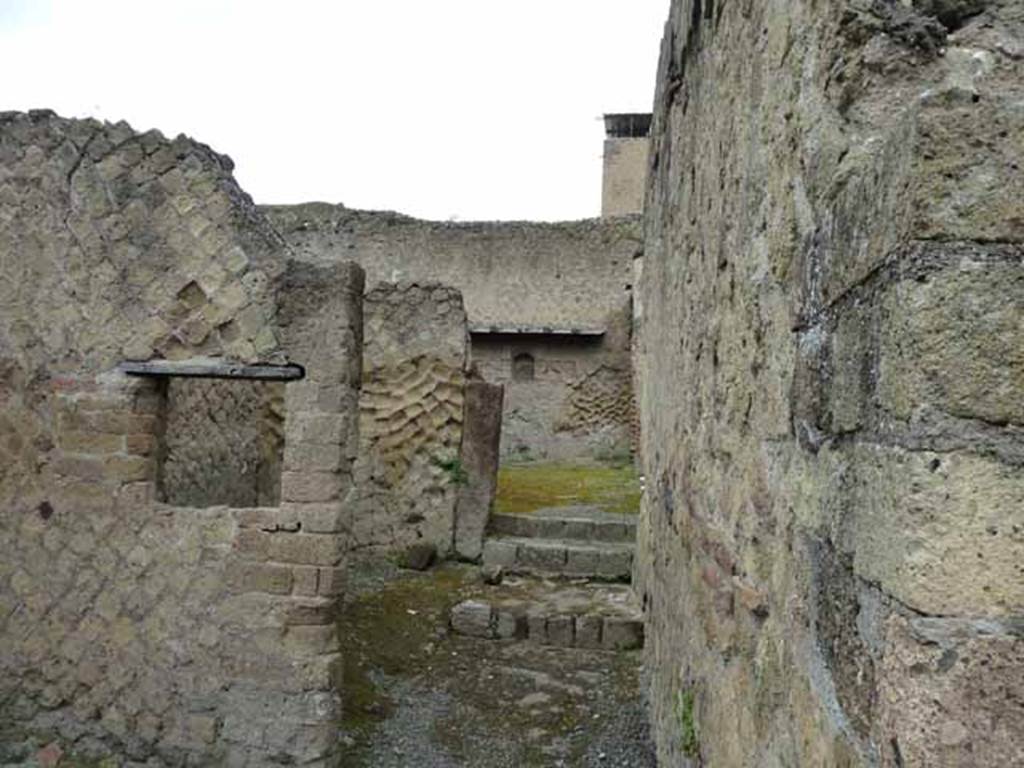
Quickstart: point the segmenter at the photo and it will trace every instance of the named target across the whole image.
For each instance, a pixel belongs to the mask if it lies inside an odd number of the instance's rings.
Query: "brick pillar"
[[[285,616],[287,648],[297,656],[313,657],[324,676],[312,683],[323,692],[299,743],[282,744],[301,762],[329,760],[335,751],[341,703],[338,685],[340,658],[336,613],[344,582],[344,565],[349,533],[347,498],[352,484],[352,465],[358,445],[358,406],[362,353],[362,270],[350,263],[324,268],[291,263],[279,291],[279,319],[287,358],[305,368],[306,378],[285,388],[285,456],[281,484],[281,506],[274,526],[265,526],[257,535],[266,537],[272,560],[290,569],[290,598]]]
[[[352,483],[352,464],[358,444],[358,404],[361,370],[363,272],[357,266],[346,264],[323,268],[292,263],[278,287],[279,324],[287,359],[306,368],[304,380],[286,385],[285,445],[280,508],[246,510],[240,514],[239,549],[246,558],[250,587],[274,596],[283,626],[283,651],[301,673],[298,693],[278,702],[280,728],[264,731],[264,750],[287,754],[303,765],[327,765],[336,755],[341,702],[339,689],[340,655],[336,622],[338,601],[344,584],[344,562],[349,540],[348,498]]]

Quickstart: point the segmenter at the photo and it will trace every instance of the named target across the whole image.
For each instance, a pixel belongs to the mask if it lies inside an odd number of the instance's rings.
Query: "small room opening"
[[[199,508],[225,506],[239,508],[279,506],[284,447],[285,382],[303,377],[299,366],[235,366],[212,363],[196,364],[157,361],[152,363],[125,363],[121,369],[130,375],[158,377],[163,394],[160,446],[157,475],[157,495],[160,500],[170,505]]]

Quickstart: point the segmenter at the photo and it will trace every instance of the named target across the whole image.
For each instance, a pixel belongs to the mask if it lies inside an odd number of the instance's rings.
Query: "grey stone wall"
[[[452,286],[462,292],[470,326],[572,326],[608,329],[605,338],[593,345],[566,345],[549,337],[532,336],[519,342],[475,333],[471,357],[490,381],[506,385],[503,456],[511,459],[525,454],[535,458],[572,458],[610,451],[621,452],[629,448],[628,430],[622,430],[617,408],[591,408],[591,414],[608,413],[608,419],[573,420],[572,409],[594,395],[591,383],[614,376],[630,387],[629,308],[632,291],[632,262],[642,245],[638,216],[556,223],[499,222],[453,223],[423,221],[393,213],[357,211],[322,203],[262,207],[299,257],[319,264],[352,258],[366,269],[368,284],[397,281],[427,281]],[[511,376],[512,356],[522,348],[532,350],[541,368],[537,387],[517,387]]]
[[[337,757],[339,651],[333,611],[341,588],[347,529],[341,500],[350,487],[360,375],[362,272],[349,264],[320,269],[287,263],[288,248],[233,181],[229,160],[188,139],[135,133],[126,125],[61,119],[48,112],[0,114],[0,514],[0,743],[12,759],[26,734],[40,734],[84,755],[163,764],[326,764]],[[167,424],[167,382],[127,378],[115,368],[121,360],[202,356],[250,362],[296,362],[306,367],[307,379],[287,386],[281,507],[243,509],[171,507],[155,501]]]
[[[353,544],[354,548],[397,551],[421,540],[435,545],[440,553],[449,554],[453,545],[455,503],[460,479],[458,458],[462,439],[468,344],[466,317],[461,295],[455,289],[430,283],[382,284],[370,289],[365,298],[365,344],[362,392],[360,402],[360,446],[355,468],[356,497],[353,503]]]
[[[679,0],[672,4],[658,74],[639,310],[637,364],[646,485],[635,582],[646,609],[653,720],[660,759],[670,765],[979,766],[1024,764],[1024,636],[1024,537],[1019,331],[1024,308],[1022,183],[1018,161],[1024,147],[1024,8],[1017,2],[928,3],[813,2],[719,3]]]
[[[284,384],[269,382],[174,378],[167,382],[167,404],[163,459],[159,472],[158,497],[171,505],[201,507],[222,505],[232,507],[277,506],[280,500],[280,480],[284,438]]]
[[[486,380],[505,385],[505,397],[500,454],[507,460],[560,460],[628,453],[632,444],[632,427],[635,411],[629,358],[630,324],[628,314],[624,311],[609,317],[605,338],[543,336],[500,334],[474,335],[472,362]],[[533,361],[532,376],[525,379],[514,374],[515,358],[527,354]]]

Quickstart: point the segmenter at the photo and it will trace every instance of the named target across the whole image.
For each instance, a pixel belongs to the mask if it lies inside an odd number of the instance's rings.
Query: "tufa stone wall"
[[[501,441],[502,458],[560,460],[628,452],[632,445],[631,426],[635,411],[629,358],[630,328],[628,314],[624,311],[608,317],[607,331],[604,338],[543,336],[523,334],[476,334],[473,340],[473,363],[486,380],[504,384],[505,400]],[[516,360],[523,360],[526,355],[532,366],[526,376],[516,371]]]
[[[558,223],[514,222],[457,223],[424,221],[394,213],[352,210],[339,205],[308,203],[297,206],[260,206],[294,250],[297,258],[318,262],[352,259],[365,268],[369,286],[381,282],[426,281],[451,286],[462,292],[470,325],[514,324],[603,326],[608,315],[628,304],[632,258],[642,243],[638,217]]]
[[[206,506],[223,505],[235,507],[277,506],[280,499],[280,481],[284,436],[284,384],[275,382],[239,381],[175,378],[167,382],[167,420],[164,437],[164,455],[159,478],[158,495],[166,503],[183,506]]]
[[[1020,327],[1024,312],[1024,177],[1018,167],[1024,147],[1024,9],[1019,2],[807,2],[721,3],[675,0],[666,29],[656,90],[637,350],[646,479],[635,581],[646,609],[652,714],[660,759],[670,765],[981,766],[1024,764],[1024,458]]]
[[[377,284],[365,297],[366,340],[360,412],[360,447],[355,469],[357,499],[354,503],[353,547],[398,550],[420,541],[434,544],[440,553],[450,553],[453,544],[454,510],[459,481],[459,454],[462,437],[468,339],[465,313],[459,291],[435,284]]]
[[[4,761],[25,759],[18,751],[28,736],[56,739],[81,754],[162,765],[303,763],[320,766],[336,760],[338,646],[333,612],[342,584],[347,525],[341,500],[351,485],[361,353],[362,272],[349,264],[323,269],[286,263],[287,247],[232,180],[229,160],[190,140],[135,133],[126,125],[61,119],[48,112],[0,115],[0,483],[0,739]],[[307,379],[287,386],[281,507],[238,509],[167,506],[155,498],[169,427],[167,380],[126,378],[115,366],[124,359],[187,358],[210,355],[250,362],[296,362],[306,367]]]
[[[593,394],[571,401],[571,396],[595,376],[607,379],[609,371],[630,388],[629,308],[632,291],[632,262],[640,248],[639,216],[557,223],[498,222],[452,223],[422,221],[393,213],[357,211],[321,202],[292,206],[265,206],[264,210],[301,259],[321,264],[351,258],[365,267],[369,285],[392,281],[435,282],[452,286],[462,293],[473,334],[471,358],[488,380],[506,385],[503,457],[566,458],[593,456],[595,452],[628,450],[630,431],[622,429],[615,406],[590,407],[590,413],[608,412],[608,419],[583,421],[574,417],[574,406]],[[578,327],[607,329],[606,337],[591,343],[565,342],[557,337],[536,333],[515,337],[488,332],[490,326]],[[527,351],[536,358],[536,386],[519,385],[512,376],[513,357]]]

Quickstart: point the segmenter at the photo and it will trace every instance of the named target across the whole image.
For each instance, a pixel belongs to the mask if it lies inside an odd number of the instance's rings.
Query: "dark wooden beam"
[[[605,335],[604,328],[590,327],[561,326],[522,325],[472,324],[469,329],[471,334],[483,335],[487,334],[504,335],[569,336],[598,337]]]
[[[180,361],[155,360],[143,362],[123,362],[118,369],[127,375],[140,376],[183,377],[280,381],[293,381],[302,379],[305,374],[303,367],[295,364],[281,365],[249,365],[219,360],[190,360]]]

